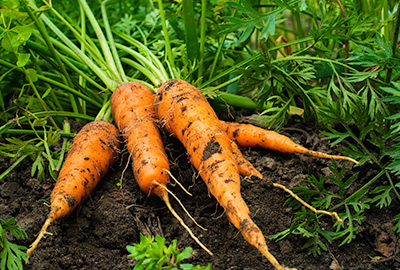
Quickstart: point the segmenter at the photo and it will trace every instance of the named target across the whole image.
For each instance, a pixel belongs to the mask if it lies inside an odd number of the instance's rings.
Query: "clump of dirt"
[[[169,243],[176,238],[180,249],[190,245],[194,250],[193,258],[188,263],[204,265],[211,262],[214,269],[245,269],[264,270],[273,268],[258,250],[248,244],[227,219],[222,208],[218,206],[215,199],[209,194],[205,185],[189,162],[188,157],[180,143],[170,136],[165,136],[167,151],[171,161],[171,172],[194,196],[189,196],[177,186],[169,185],[170,189],[177,195],[190,213],[207,231],[201,230],[186,216],[179,205],[172,199],[172,205],[199,238],[215,255],[211,257],[195,243],[168,210],[161,199],[144,195],[134,179],[130,166],[125,170],[128,155],[122,155],[88,199],[71,215],[55,222],[48,229],[52,234],[42,239],[24,269],[46,270],[71,269],[133,269],[136,260],[127,257],[126,246],[138,242],[140,233],[164,236]],[[399,201],[393,201],[390,207],[382,209],[372,208],[367,213],[366,222],[357,230],[356,237],[350,244],[339,246],[341,239],[326,244],[329,251],[322,251],[322,255],[314,256],[301,247],[310,240],[300,235],[290,235],[283,240],[278,242],[267,240],[271,253],[275,255],[281,264],[306,270],[334,269],[400,269],[398,236],[393,234],[391,219],[398,211]],[[262,149],[242,149],[243,154],[264,176],[263,180],[242,179],[242,194],[250,209],[253,219],[266,236],[275,234],[288,228],[295,217],[295,211],[284,205],[288,195],[281,190],[271,187],[273,182],[279,183],[291,188],[300,185],[308,186],[307,175],[328,175],[331,161],[307,156],[277,153]],[[0,215],[3,220],[15,216],[20,226],[28,233],[28,239],[18,241],[10,237],[13,242],[27,246],[33,242],[50,210],[43,202],[49,200],[54,181],[49,178],[43,182],[30,177],[30,163],[26,162],[7,176],[0,184]],[[308,148],[334,154],[340,153],[340,146],[330,147],[318,132],[297,123],[295,127],[310,134],[309,142],[304,132],[286,131],[283,133]],[[366,183],[372,174],[371,168],[353,168],[351,163],[345,161],[347,169],[346,174],[351,176],[357,169],[361,176],[357,181],[360,186]],[[11,164],[12,160],[5,158],[0,159],[0,171],[4,170]],[[334,220],[329,217],[323,217],[320,221],[322,225],[332,227]]]

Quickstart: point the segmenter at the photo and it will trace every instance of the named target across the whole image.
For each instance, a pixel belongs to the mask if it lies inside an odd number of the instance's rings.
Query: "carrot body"
[[[244,147],[260,147],[277,151],[285,153],[298,153],[321,158],[338,159],[347,160],[359,164],[359,162],[351,158],[343,156],[331,155],[324,153],[310,150],[302,146],[295,143],[289,138],[274,131],[268,130],[248,124],[232,123],[221,121],[221,124],[228,135],[233,141],[237,142],[238,145]]]
[[[154,109],[166,130],[177,137],[185,147],[190,157],[191,162],[207,185],[210,192],[224,208],[231,223],[240,230],[246,241],[260,250],[277,269],[287,269],[280,265],[273,255],[269,253],[263,234],[250,217],[249,210],[240,193],[240,178],[238,166],[230,139],[223,128],[214,111],[198,89],[183,80],[170,80],[163,84],[158,91],[154,104]]]
[[[107,122],[101,121],[94,121],[85,125],[75,137],[66,159],[59,174],[56,184],[51,194],[51,209],[47,219],[35,241],[27,252],[28,258],[36,247],[41,238],[46,234],[47,227],[54,221],[70,214],[93,190],[100,180],[107,172],[112,165],[117,155],[119,144],[118,138],[119,134],[115,126]]]
[[[168,191],[166,187],[169,181],[169,162],[164,150],[164,146],[158,128],[155,124],[155,117],[153,109],[154,95],[152,91],[142,84],[135,82],[128,82],[121,85],[116,89],[111,98],[111,107],[114,119],[126,143],[126,145],[132,159],[132,165],[135,177],[141,189],[147,194],[157,195],[163,200],[170,211],[196,242],[211,255],[213,254],[201,243],[175,211],[172,207],[169,201]]]
[[[135,177],[141,189],[147,194],[153,194],[162,197],[166,190],[158,186],[160,184],[167,186],[169,179],[168,173],[169,169],[169,163],[164,150],[163,142],[158,129],[154,122],[155,117],[153,109],[154,95],[152,91],[142,84],[135,82],[128,82],[121,85],[116,89],[111,98],[111,107],[114,119],[126,143],[127,148],[132,158],[132,165]]]

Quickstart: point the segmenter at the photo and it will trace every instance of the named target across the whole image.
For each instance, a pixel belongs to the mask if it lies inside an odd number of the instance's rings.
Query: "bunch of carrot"
[[[282,266],[269,251],[264,237],[261,231],[251,219],[249,210],[240,193],[240,175],[262,178],[262,174],[249,162],[243,158],[238,146],[249,147],[262,147],[286,153],[301,153],[317,157],[343,159],[357,163],[357,161],[347,157],[329,155],[309,150],[296,144],[285,136],[250,125],[221,122],[210,105],[197,88],[182,80],[171,80],[162,84],[155,95],[146,87],[140,83],[130,82],[120,85],[113,94],[111,100],[111,108],[115,122],[123,138],[132,160],[132,165],[135,177],[142,190],[147,194],[154,194],[163,199],[169,209],[201,247],[212,254],[193,234],[171,207],[168,196],[169,165],[156,121],[166,130],[178,138],[187,150],[191,162],[206,184],[210,192],[224,209],[229,220],[242,234],[246,241],[257,248],[271,263],[277,269],[291,269]],[[111,165],[116,156],[119,143],[118,138],[118,130],[111,124],[100,121],[87,124],[76,137],[61,172],[51,197],[51,211],[37,239],[27,252],[29,256],[40,240],[46,233],[46,229],[53,221],[70,213],[82,200],[86,198]]]

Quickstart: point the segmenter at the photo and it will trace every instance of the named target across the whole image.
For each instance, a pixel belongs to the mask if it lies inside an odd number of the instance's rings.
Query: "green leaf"
[[[1,45],[6,51],[13,52],[13,46],[11,40],[12,42],[12,36],[9,32],[5,32],[3,37],[1,41]]]
[[[183,251],[176,256],[176,262],[178,263],[183,260],[186,259],[190,258],[192,255],[192,248],[190,247],[186,247]]]
[[[23,269],[22,261],[28,262],[26,253],[24,251],[28,249],[25,246],[19,245],[9,242],[5,236],[5,230],[9,231],[12,235],[19,239],[20,238],[26,239],[26,232],[21,229],[16,223],[17,221],[13,218],[11,218],[7,221],[3,221],[5,220],[0,219],[0,245],[2,249],[0,253],[0,269],[3,270],[7,269],[18,270]]]
[[[30,54],[24,53],[19,53],[18,56],[17,66],[20,67],[24,67],[28,62],[30,58]]]
[[[265,25],[260,34],[260,39],[264,39],[267,40],[269,36],[271,36],[275,34],[275,15],[271,15],[268,19]]]
[[[193,61],[199,57],[199,53],[200,47],[197,35],[197,23],[193,7],[193,1],[191,0],[183,0],[183,15],[185,31],[185,40],[186,44],[187,56],[189,60]]]
[[[383,51],[386,58],[391,58],[393,56],[391,47],[389,43],[385,42],[382,36],[377,32],[376,35],[376,43],[378,44],[379,48]]]
[[[299,11],[303,11],[307,9],[307,5],[305,1],[306,0],[301,0],[299,5],[300,5],[299,9],[301,10]]]
[[[249,23],[246,27],[244,31],[240,34],[239,42],[241,43],[246,41],[250,36],[253,33],[255,26],[253,23]]]
[[[351,135],[346,132],[341,132],[337,131],[332,128],[329,128],[330,132],[325,131],[321,131],[322,134],[326,136],[324,139],[328,140],[333,139],[337,139],[329,144],[332,146],[335,145],[339,143],[350,136]]]
[[[392,189],[392,187],[390,186],[379,186],[370,192],[372,194],[379,194],[372,199],[371,203],[373,203],[377,202],[377,206],[381,207],[380,208],[384,207],[388,207],[391,204],[392,200],[390,193]]]
[[[27,69],[27,74],[26,74],[30,81],[31,80],[33,82],[37,82],[38,80],[38,78],[37,73],[35,69]]]

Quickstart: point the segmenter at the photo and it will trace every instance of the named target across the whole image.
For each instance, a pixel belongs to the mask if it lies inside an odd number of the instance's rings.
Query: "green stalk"
[[[105,4],[110,0],[106,0],[101,2],[101,9],[104,23],[105,29],[112,55],[118,71],[117,73],[120,77],[120,80],[122,80],[122,82],[126,82],[127,80],[124,69],[121,62],[115,46],[115,44],[108,18],[105,6]]]
[[[388,4],[388,0],[384,0],[382,1],[381,18],[382,22],[386,22],[388,18],[389,7]],[[390,35],[389,32],[389,25],[388,23],[383,27],[382,27],[381,31],[381,35],[383,35],[385,39],[386,42],[389,42]]]
[[[193,8],[193,0],[184,0],[182,1],[183,7],[183,18],[185,33],[186,50],[188,59],[193,62],[198,59],[199,55],[199,45],[197,37],[197,27],[195,19],[195,16]]]
[[[111,122],[112,117],[111,114],[110,100],[107,100],[104,104],[100,110],[97,114],[95,118],[95,122],[96,121],[102,120],[107,122]]]
[[[41,18],[45,23],[53,32],[55,34],[64,42],[66,46],[70,48],[73,52],[75,54],[85,63],[89,66],[92,71],[103,81],[108,89],[113,89],[116,87],[116,83],[106,74],[102,70],[99,66],[98,66],[84,53],[66,36],[64,34],[46,15],[42,13]],[[47,6],[66,26],[70,28],[72,32],[76,35],[77,38],[81,36],[77,33],[75,29],[50,5],[47,4]],[[33,0],[29,0],[34,6]],[[102,56],[96,56],[100,58]]]
[[[113,32],[134,46],[139,48],[141,52],[146,52],[146,56],[147,58],[156,68],[156,69],[152,71],[156,72],[160,72],[162,75],[160,78],[164,81],[168,80],[169,76],[165,68],[161,62],[146,45],[127,35],[123,33],[116,31]]]
[[[385,174],[385,170],[383,170],[380,172],[373,178],[367,183],[355,192],[340,203],[334,206],[329,210],[332,211],[340,207],[341,206],[346,204],[351,201],[358,196],[366,189],[371,185],[383,175]]]
[[[218,91],[214,91],[213,94],[214,94],[211,98],[216,101],[220,103],[228,104],[235,107],[247,109],[252,110],[257,110],[258,108],[256,103],[251,99],[247,97],[237,95],[225,92]],[[261,109],[267,109],[267,108],[264,104]]]
[[[204,64],[204,52],[206,37],[205,39],[206,27],[206,17],[207,5],[207,1],[205,0],[202,1],[201,18],[200,38],[200,43],[199,62],[198,77],[201,81],[202,80]]]
[[[79,3],[82,5],[85,12],[95,32],[106,62],[108,64],[109,68],[119,81],[121,81],[121,79],[118,73],[117,67],[116,67],[113,56],[110,50],[110,48],[102,30],[99,25],[96,18],[95,17],[87,3],[86,0],[79,0]]]
[[[396,53],[396,50],[399,36],[400,24],[400,6],[398,6],[396,14],[396,19],[394,27],[394,34],[392,44],[392,57],[395,57]],[[393,68],[389,68],[387,71],[386,79],[386,83],[388,83],[391,81],[392,69]]]
[[[224,43],[226,39],[227,35],[228,34],[224,34],[220,42],[216,53],[214,57],[213,63],[212,63],[210,71],[209,80],[214,76],[215,70],[221,53],[223,46]]]
[[[295,16],[296,20],[297,32],[298,39],[305,37],[304,36],[304,32],[302,27],[301,20],[299,12],[295,12],[294,18]],[[300,43],[300,49],[304,48],[304,44],[302,43]],[[293,12],[292,13],[293,15]]]
[[[77,118],[90,121],[93,121],[95,118],[91,116],[78,113],[75,113],[67,111],[45,111],[47,112],[42,112],[32,113],[31,116],[36,118],[53,117],[64,117]],[[18,116],[18,118],[12,119],[7,122],[7,123],[0,127],[0,134],[4,133],[11,128],[18,124],[18,125],[23,123],[27,121],[28,117],[24,116]]]
[[[147,67],[153,73],[159,78],[161,79],[161,82],[168,80],[169,79],[164,77],[164,76],[149,59],[146,58],[136,51],[131,49],[131,48],[124,46],[126,45],[118,44],[117,42],[116,47],[131,55],[143,65]]]
[[[168,35],[168,31],[166,23],[165,15],[164,11],[163,4],[162,0],[158,0],[159,9],[162,23],[162,27],[164,35],[165,42],[165,46],[167,53],[168,58],[168,62],[171,68],[172,72],[175,72],[176,68],[175,67],[174,57],[173,55],[169,37]]]
[[[127,58],[121,58],[121,61],[131,66],[139,71],[149,79],[155,85],[159,85],[164,82],[162,81],[156,77],[152,71],[143,66],[136,62],[131,59]]]
[[[43,137],[43,139],[40,138],[42,137],[38,134],[37,133],[38,138],[44,141],[44,147],[47,154],[48,158],[47,157],[49,163],[50,171],[53,172],[55,171],[56,167],[52,158],[51,152],[49,146],[47,139],[47,134],[46,130],[44,130]],[[33,125],[32,124],[32,129],[36,132]]]
[[[26,42],[26,46],[36,52],[43,55],[50,56],[52,55],[48,48],[36,42],[31,40],[27,40]],[[90,69],[89,70],[88,66],[84,65],[77,61],[67,56],[60,55],[61,60],[62,59],[65,59],[65,61],[63,60],[65,63],[69,63],[85,71],[89,71]]]
[[[102,106],[101,104],[94,100],[88,97],[82,93],[64,84],[54,80],[48,78],[42,75],[38,74],[37,73],[37,78],[42,81],[50,84],[65,90],[71,93],[72,94],[77,96],[87,101],[93,105],[99,108],[103,107]],[[18,68],[17,66],[0,59],[0,65],[2,65],[9,68],[12,68],[17,71],[23,73],[25,73],[23,69],[22,68]]]
[[[34,93],[38,99],[39,102],[44,111],[48,111],[47,105],[46,104],[40,95],[37,89],[30,76],[25,68],[25,67],[20,68],[22,69],[23,73],[24,73],[26,78]],[[55,128],[58,129],[58,127],[53,118],[51,117],[50,116],[50,121]],[[39,76],[38,74],[37,76]]]
[[[161,72],[162,76],[163,79],[167,80],[169,77],[162,63],[161,62],[152,52],[147,46],[133,38],[132,37],[120,32],[116,31],[113,32],[115,33],[125,40],[130,43],[134,46],[138,47],[141,51],[146,52],[146,54],[148,61],[155,65],[156,69],[156,70],[153,71],[157,71]],[[115,45],[118,46],[119,44]]]
[[[71,87],[73,86],[71,79],[62,62],[60,58],[59,54],[55,49],[46,29],[36,15],[34,15],[31,9],[27,4],[23,7],[30,17],[35,23],[35,24],[44,40],[57,64],[57,66],[63,76],[62,78],[65,84],[66,84]],[[79,111],[77,106],[75,97],[72,95],[70,95],[70,101],[74,112],[78,112]]]
[[[224,34],[219,44],[219,46],[216,54],[215,55],[213,63],[212,62],[209,78],[210,81],[211,79],[214,75],[217,64],[218,61],[223,47],[225,41],[228,34],[227,32],[226,34]],[[235,16],[236,12],[236,9],[233,10],[231,17]]]
[[[225,87],[230,85],[235,82],[236,82],[241,79],[242,75],[238,75],[238,76],[233,77],[230,79],[217,86],[213,87],[213,90],[217,90]],[[233,92],[232,94],[234,94]]]
[[[29,154],[25,155],[24,155],[19,158],[8,168],[2,173],[0,175],[0,181],[4,179],[9,173],[21,163],[22,163],[23,160],[29,156]],[[44,143],[41,141],[34,146],[37,147],[38,147],[42,145]]]
[[[55,169],[56,169],[56,172],[59,172],[62,166],[65,154],[67,150],[67,146],[68,140],[64,135],[63,141],[62,148],[60,152],[60,157],[59,157],[57,165]],[[59,133],[62,137],[62,133],[67,134],[73,134],[71,133],[70,132],[70,122],[68,121],[64,121],[63,123],[63,127],[64,131]]]
[[[3,133],[3,134],[16,135],[36,135],[34,134],[44,135],[45,131],[41,130],[35,130],[37,131],[32,130],[20,129],[9,129],[4,132]],[[68,137],[70,138],[75,136],[76,134],[74,133],[62,131],[59,131],[60,136],[64,137]]]
[[[204,88],[211,83],[229,74],[234,71],[238,68],[255,60],[262,55],[259,53],[254,55],[249,58],[244,60],[237,64],[220,73],[216,76],[201,84],[200,88]]]
[[[73,72],[79,75],[80,76],[79,85],[81,88],[85,88],[85,86],[83,82],[83,79],[90,84],[101,91],[105,90],[104,89],[104,86],[101,85],[91,78],[91,74],[89,74],[86,72],[81,70],[77,67],[71,63],[67,62],[67,66],[71,68]],[[98,96],[97,93],[93,96],[96,97]]]
[[[110,50],[110,48],[106,38],[95,17],[87,3],[86,0],[79,0],[79,3],[82,5],[85,12],[96,34],[99,43],[103,53],[103,55],[108,66],[110,71],[113,73],[113,77],[115,77],[119,83],[123,82],[118,72],[118,70],[114,61],[114,58]]]

